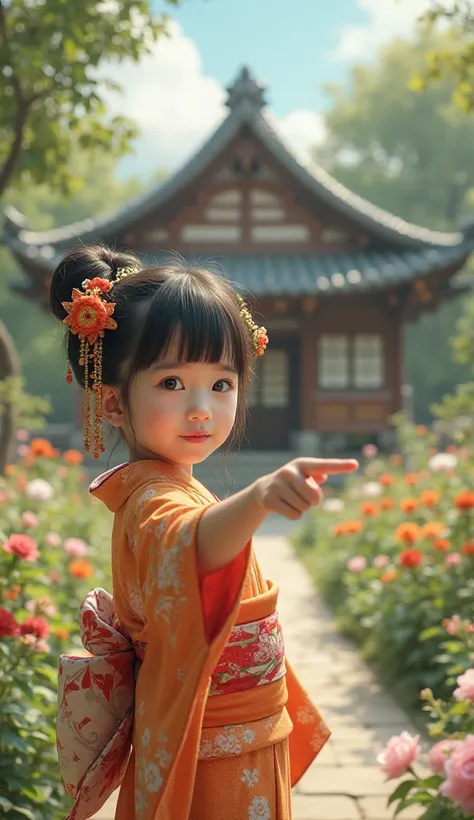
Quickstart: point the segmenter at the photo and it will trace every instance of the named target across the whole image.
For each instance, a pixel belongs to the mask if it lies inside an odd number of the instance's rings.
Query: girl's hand
[[[291,520],[299,520],[304,512],[320,503],[323,497],[323,493],[319,485],[325,482],[329,474],[350,473],[357,469],[359,465],[355,459],[329,459],[307,458],[302,457],[294,459],[271,474],[263,476],[256,481],[253,486],[255,500],[257,504],[269,513],[278,513]]]

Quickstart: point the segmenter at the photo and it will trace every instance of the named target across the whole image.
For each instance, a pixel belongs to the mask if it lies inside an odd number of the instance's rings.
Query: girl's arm
[[[198,525],[197,538],[197,561],[199,571],[204,574],[212,573],[228,565],[244,548],[259,527],[270,513],[279,513],[291,520],[298,520],[307,509],[320,503],[323,494],[319,485],[325,481],[329,473],[348,473],[358,468],[358,462],[350,459],[345,460],[306,458],[297,458],[271,474],[262,477],[245,489],[205,510]]]

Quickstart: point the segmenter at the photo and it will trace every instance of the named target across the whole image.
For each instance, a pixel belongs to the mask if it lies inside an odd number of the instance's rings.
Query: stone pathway
[[[332,737],[295,789],[293,800],[293,820],[389,820],[394,814],[387,807],[387,796],[394,784],[386,784],[376,764],[376,756],[390,736],[405,730],[415,732],[404,713],[378,684],[352,645],[337,633],[332,615],[317,594],[306,571],[297,560],[283,532],[289,532],[289,526],[279,518],[268,520],[256,539],[256,548],[266,575],[280,585],[279,611],[284,630],[287,653],[307,690],[321,710],[332,731]],[[113,820],[115,801],[113,797],[94,820]],[[419,811],[402,813],[404,820],[419,817]]]

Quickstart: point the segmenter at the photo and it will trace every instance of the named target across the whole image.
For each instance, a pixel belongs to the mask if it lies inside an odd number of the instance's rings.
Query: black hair
[[[116,283],[104,299],[116,303],[113,317],[117,323],[117,330],[106,330],[103,342],[103,384],[119,387],[125,408],[129,410],[129,390],[134,377],[160,359],[174,338],[179,342],[179,359],[185,362],[217,363],[226,357],[237,371],[239,380],[239,393],[236,418],[228,446],[233,446],[241,440],[245,429],[247,393],[252,361],[252,344],[250,334],[240,315],[240,305],[236,293],[224,276],[200,267],[191,267],[177,259],[167,264],[147,267],[132,253],[113,250],[100,243],[77,246],[65,254],[53,274],[50,289],[51,312],[61,321],[68,315],[62,302],[70,302],[73,288],[81,289],[84,280],[99,277]],[[79,363],[80,344],[77,336],[66,331],[67,355],[77,382],[84,388],[84,369]],[[117,275],[122,268],[133,268],[136,272],[117,280]]]

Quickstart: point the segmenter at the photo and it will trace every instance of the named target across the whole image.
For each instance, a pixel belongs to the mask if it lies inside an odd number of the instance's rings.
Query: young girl
[[[117,429],[128,447],[130,461],[97,477],[89,491],[114,513],[112,544],[113,601],[103,589],[91,592],[79,611],[88,658],[61,656],[59,685],[58,746],[62,775],[75,803],[69,818],[89,818],[120,783],[116,820],[287,820],[291,818],[290,791],[322,747],[330,733],[287,662],[277,612],[278,586],[264,579],[252,548],[252,536],[271,512],[295,520],[322,499],[321,486],[329,473],[353,471],[357,461],[298,458],[221,502],[191,475],[193,467],[230,439],[235,442],[243,431],[252,358],[265,352],[266,330],[256,327],[245,305],[226,280],[206,270],[174,264],[144,268],[137,258],[98,245],[81,247],[66,254],[52,277],[51,310],[67,326],[68,382],[74,375],[85,391],[85,447],[97,457],[103,450],[102,419]]]

